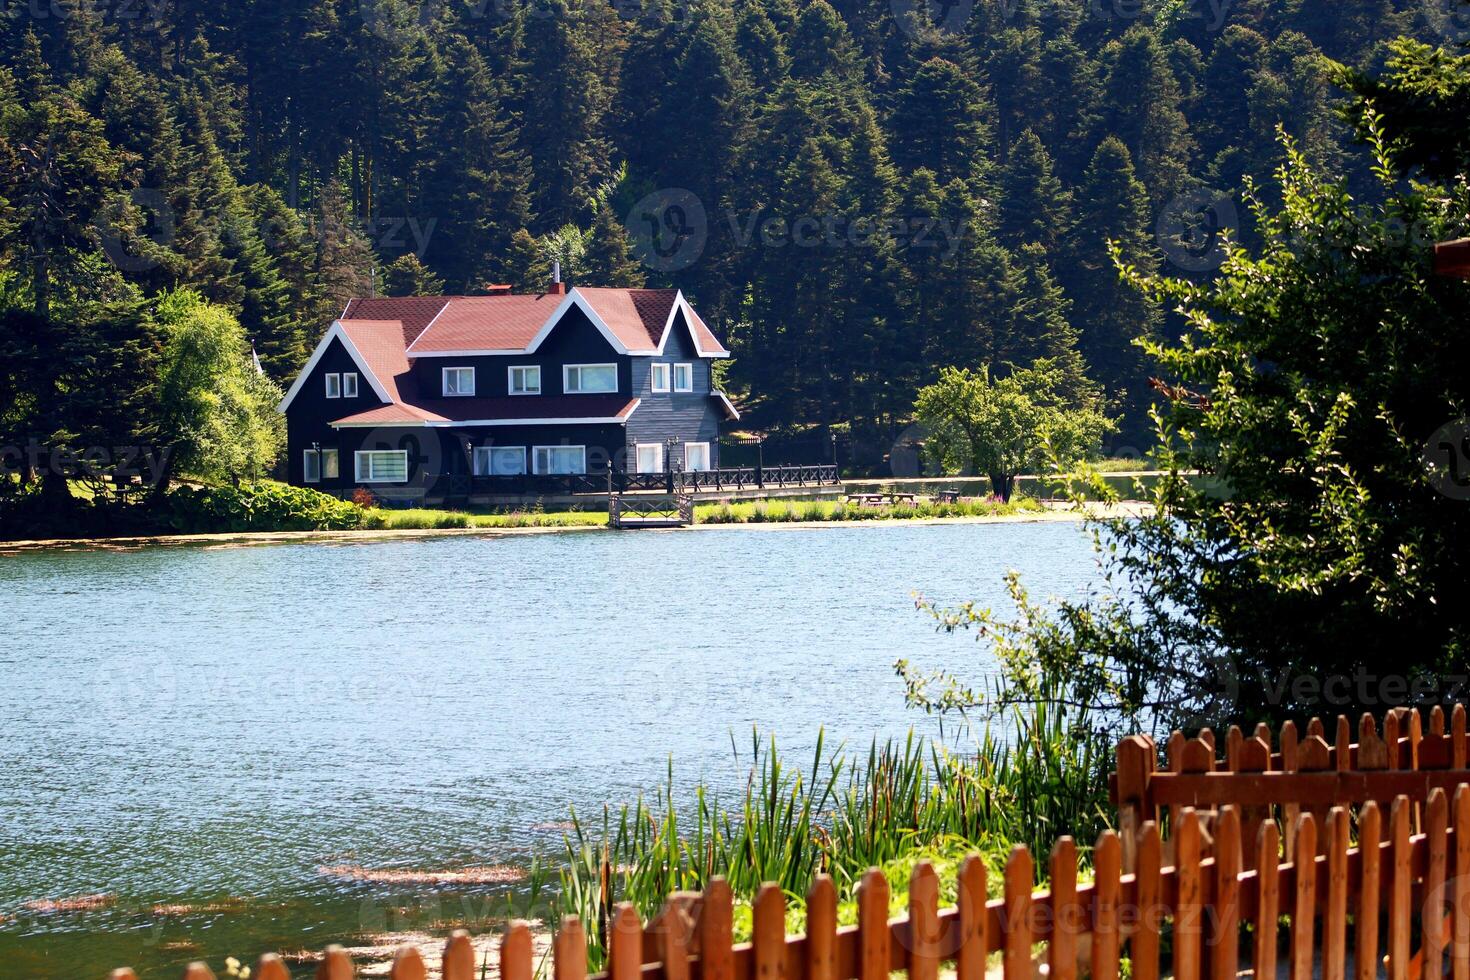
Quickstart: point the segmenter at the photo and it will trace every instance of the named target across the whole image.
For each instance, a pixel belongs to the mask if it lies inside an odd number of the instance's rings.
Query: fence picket
[[[609,927],[609,943],[608,958],[610,980],[639,980],[641,973],[643,937],[642,925],[634,905],[626,902],[616,904]],[[445,980],[451,980],[446,974]]]
[[[931,862],[919,861],[911,875],[909,889],[909,927],[908,972],[909,980],[938,980],[939,968],[939,879]]]
[[[1201,947],[1200,821],[1198,813],[1192,808],[1183,808],[1175,836],[1176,857],[1175,866],[1178,888],[1178,898],[1174,919],[1174,977],[1178,980],[1199,980]]]
[[[1466,743],[1467,729],[1467,716],[1465,704],[1457,703],[1451,713],[1451,750],[1452,768],[1461,769],[1466,768],[1467,756],[1467,747]]]
[[[1360,718],[1359,724],[1358,749],[1356,764],[1357,769],[1367,771],[1385,770],[1389,768],[1388,747],[1383,740],[1377,737],[1375,720],[1371,714],[1364,712]]]
[[[1048,945],[1049,980],[1075,980],[1077,960],[1076,937],[1081,925],[1081,910],[1077,903],[1077,856],[1074,838],[1063,835],[1054,845],[1050,859],[1050,872],[1053,933]]]
[[[806,920],[807,937],[806,950],[806,980],[836,980],[837,893],[832,880],[827,874],[818,874],[807,895]]]
[[[890,970],[890,933],[888,924],[889,887],[883,872],[871,868],[863,877],[858,888],[859,967],[857,980],[887,980]]]
[[[1106,829],[1099,836],[1094,848],[1094,878],[1092,920],[1093,932],[1090,962],[1090,980],[1117,980],[1119,964],[1120,940],[1118,913],[1121,867],[1121,844],[1116,833]]]
[[[1339,714],[1337,718],[1333,752],[1335,766],[1338,771],[1349,771],[1352,767],[1352,758],[1351,725],[1346,715]]]
[[[566,915],[562,919],[560,928],[555,936],[553,958],[553,980],[586,980],[586,949],[585,932],[580,918],[575,915]]]
[[[978,855],[970,855],[962,865],[958,885],[957,903],[960,923],[956,969],[956,980],[985,980],[989,945],[987,904],[988,893],[987,870],[983,859]]]
[[[195,961],[189,964],[185,969],[183,976],[183,980],[216,980],[215,976],[205,963]],[[319,969],[318,977],[322,976]]]
[[[701,980],[733,980],[734,970],[732,943],[732,895],[727,880],[720,875],[712,878],[704,890],[700,910],[698,926]]]
[[[1323,932],[1322,980],[1345,980],[1346,940],[1346,919],[1348,888],[1349,813],[1342,807],[1333,807],[1329,812],[1323,840],[1327,867],[1327,890]]]
[[[532,980],[534,970],[532,937],[529,925],[526,921],[517,920],[511,922],[500,943],[499,954],[501,980]],[[471,975],[470,980],[474,980],[474,965],[473,946],[471,945],[471,957],[470,961]]]
[[[1238,972],[1239,904],[1239,877],[1242,861],[1240,835],[1241,827],[1239,810],[1233,806],[1222,809],[1216,825],[1215,858],[1215,907],[1214,926],[1211,944],[1210,975],[1215,980],[1232,980]]]
[[[329,945],[325,951],[323,959],[316,971],[316,980],[352,980],[355,971],[350,957],[340,945]],[[213,980],[212,977],[186,978],[186,980]],[[458,980],[449,975],[446,970],[444,980]]]
[[[1160,880],[1162,849],[1157,823],[1149,820],[1142,828],[1138,845],[1136,879],[1137,928],[1130,940],[1130,954],[1133,980],[1159,980],[1160,931],[1163,917],[1160,890]]]
[[[129,968],[120,968],[112,970],[109,976],[109,980],[138,980],[135,972]]]
[[[1390,832],[1392,865],[1389,916],[1389,951],[1388,980],[1406,980],[1409,974],[1411,927],[1410,921],[1412,894],[1410,835],[1411,808],[1407,797],[1399,796],[1394,800],[1390,814]]]
[[[1355,980],[1376,980],[1378,972],[1379,931],[1381,872],[1381,850],[1380,845],[1382,829],[1381,811],[1376,801],[1369,801],[1360,809],[1358,823],[1358,838],[1360,854],[1360,884],[1354,925],[1355,939],[1354,974]],[[1364,723],[1371,735],[1371,716],[1364,715]],[[1363,743],[1360,733],[1360,750]]]
[[[1451,944],[1452,980],[1470,980],[1470,784],[1461,784],[1456,790],[1453,803],[1455,836],[1455,875],[1451,897],[1453,903]],[[1464,713],[1457,704],[1454,716],[1456,727],[1463,725]]]
[[[1298,859],[1295,869],[1295,895],[1292,915],[1290,980],[1312,980],[1314,952],[1314,930],[1316,910],[1317,852],[1316,820],[1311,812],[1300,814],[1294,829]]]
[[[1004,882],[1004,919],[1003,980],[1032,980],[1031,953],[1031,907],[1034,868],[1030,853],[1024,845],[1016,845],[1012,850],[1005,869]]]
[[[1289,720],[1282,724],[1280,734],[1282,771],[1293,773],[1300,771],[1299,758],[1299,741],[1296,725]],[[1299,804],[1294,802],[1281,805],[1281,824],[1284,834],[1283,840],[1285,861],[1292,864],[1295,860],[1295,836],[1292,832],[1301,809]]]
[[[251,974],[252,980],[290,980],[290,974],[281,958],[276,953],[267,953],[261,955],[258,959],[255,967]],[[417,976],[407,976],[407,980],[423,980],[424,975],[421,971]],[[404,980],[397,972],[390,974],[391,980]]]
[[[1423,939],[1423,965],[1420,976],[1438,978],[1443,976],[1443,957],[1446,945],[1445,926],[1445,890],[1448,866],[1448,800],[1442,788],[1435,788],[1430,794],[1425,811],[1425,829],[1428,847],[1428,866],[1423,885],[1425,898],[1421,911]],[[1443,728],[1442,711],[1440,722]]]
[[[444,949],[441,968],[443,980],[476,980],[476,952],[470,936],[466,930],[460,929],[451,932]]]
[[[779,885],[767,881],[760,887],[752,907],[753,924],[752,931],[752,940],[754,959],[754,980],[785,980],[785,897]]]
[[[1254,936],[1253,959],[1254,977],[1275,979],[1279,905],[1278,872],[1280,845],[1277,827],[1274,821],[1266,821],[1261,825],[1257,840],[1257,903]]]

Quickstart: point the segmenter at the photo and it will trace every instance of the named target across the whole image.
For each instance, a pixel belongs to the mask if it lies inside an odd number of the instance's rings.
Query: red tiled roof
[[[443,309],[448,302],[456,297],[439,296],[435,297],[404,297],[354,298],[349,301],[340,318],[344,321],[355,319],[378,320],[395,320],[401,322],[404,346],[411,345],[428,325]]]
[[[631,289],[578,287],[578,291],[588,302],[612,332],[629,350],[647,350],[658,346],[678,291],[670,289]]]
[[[435,352],[491,350],[517,350],[526,348],[562,302],[562,297],[553,294],[525,295],[503,295],[449,298],[442,311],[433,322],[431,329],[421,332],[410,346],[417,352]]]
[[[403,341],[404,328],[400,320],[340,320],[343,331],[367,363],[370,371],[386,390],[392,402],[400,402],[405,396],[400,390],[400,378],[404,383],[411,384],[407,376],[409,367]]]

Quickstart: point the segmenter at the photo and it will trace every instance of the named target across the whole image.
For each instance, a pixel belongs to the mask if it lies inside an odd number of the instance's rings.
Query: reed
[[[921,858],[956,864],[964,853],[979,851],[999,867],[1013,844],[1023,843],[1044,854],[1062,832],[1089,842],[1103,825],[1108,748],[1075,709],[1046,704],[1012,708],[965,751],[911,733],[904,739],[872,743],[864,754],[828,746],[822,732],[807,766],[790,766],[774,742],[752,732],[744,791],[728,805],[703,784],[694,786],[690,800],[677,799],[672,760],[663,787],[618,809],[606,808],[597,822],[572,813],[556,913],[579,915],[589,936],[589,966],[597,970],[604,963],[607,916],[615,902],[632,901],[645,918],[654,914],[671,891],[701,889],[716,875],[726,878],[737,900],[736,933],[749,926],[748,904],[765,881],[781,885],[794,915],[817,872],[831,874],[844,905],[852,902],[859,877],[872,866],[886,870],[899,902],[914,862]]]

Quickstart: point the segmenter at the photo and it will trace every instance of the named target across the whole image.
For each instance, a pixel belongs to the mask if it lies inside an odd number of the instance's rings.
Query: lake
[[[318,870],[331,865],[440,869],[525,864],[535,855],[556,859],[569,806],[590,814],[660,786],[672,757],[676,790],[703,779],[728,791],[743,782],[752,727],[775,737],[784,755],[806,767],[821,725],[831,745],[936,730],[935,721],[905,706],[896,658],[981,678],[986,662],[972,635],[940,635],[911,596],[1008,608],[1002,575],[1014,567],[1037,596],[1077,594],[1099,580],[1089,537],[1072,523],[850,526],[445,538],[356,544],[24,553],[0,559],[0,726],[0,970],[6,977],[101,978],[111,967],[130,963],[145,977],[170,975],[191,958],[252,960],[262,949],[315,947],[392,926],[438,927],[503,907],[507,887],[418,889],[344,881]],[[46,912],[28,904],[93,894],[110,896],[99,909]]]

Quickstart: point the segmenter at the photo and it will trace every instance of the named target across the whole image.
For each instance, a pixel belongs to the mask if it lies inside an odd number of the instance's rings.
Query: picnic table
[[[883,506],[885,503],[895,505],[902,502],[912,506],[916,506],[918,497],[917,493],[897,492],[853,492],[845,495],[846,502],[858,504],[860,506]]]
[[[942,489],[935,492],[933,499],[935,503],[946,504],[955,504],[959,502],[960,492],[958,489]]]

